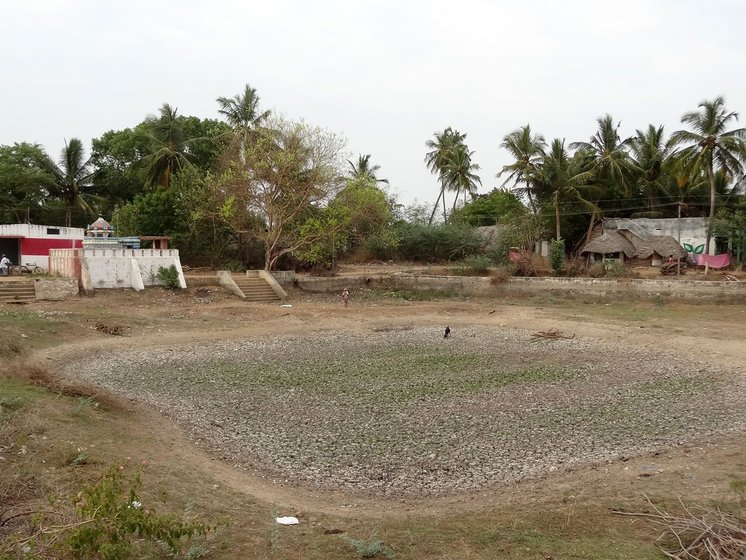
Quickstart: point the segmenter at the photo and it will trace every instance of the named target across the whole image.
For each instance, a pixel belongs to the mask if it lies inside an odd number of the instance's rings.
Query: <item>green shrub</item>
[[[32,559],[51,558],[73,558],[89,560],[121,560],[129,558],[150,558],[159,547],[167,547],[169,558],[181,553],[186,540],[199,536],[205,536],[215,528],[200,522],[186,522],[172,514],[160,515],[151,507],[144,505],[138,494],[141,484],[140,468],[130,474],[127,465],[112,466],[97,482],[85,486],[74,498],[75,513],[73,519],[60,523],[67,516],[57,513],[49,524],[42,513],[33,518],[34,528],[33,537],[24,537],[19,534],[11,535],[9,544],[13,549],[22,551],[24,558]],[[6,549],[0,548],[0,557]]]
[[[159,267],[156,277],[157,280],[164,284],[166,288],[175,290],[180,288],[179,273],[175,265],[172,265],[168,267]]]
[[[491,258],[485,255],[473,255],[461,261],[454,267],[450,269],[453,274],[468,276],[473,276],[486,275],[494,264]]]
[[[552,240],[550,246],[550,254],[549,256],[550,264],[555,276],[561,275],[564,266],[565,250],[564,240],[560,239],[558,240]]]
[[[399,239],[396,233],[392,230],[384,230],[366,239],[365,247],[372,255],[374,258],[382,260],[392,260],[396,255],[399,245]]]
[[[422,262],[456,261],[481,252],[481,241],[471,227],[457,224],[452,224],[429,226],[419,224],[401,223],[394,228],[399,241],[398,253],[403,259],[408,260]]]

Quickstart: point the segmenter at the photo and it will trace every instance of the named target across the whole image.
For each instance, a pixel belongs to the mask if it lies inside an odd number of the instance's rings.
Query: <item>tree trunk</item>
[[[556,240],[559,241],[561,237],[560,227],[560,223],[559,202],[558,197],[554,201],[555,210],[555,214],[556,236]]]
[[[707,233],[705,251],[706,256],[710,254],[711,236],[710,228],[715,214],[715,203],[716,197],[715,180],[712,165],[712,161],[710,160],[708,168],[708,177],[710,185],[710,206],[709,221],[707,229]]]
[[[530,181],[526,179],[526,192],[533,215],[537,213],[536,206],[534,202],[532,192],[530,186]]]
[[[434,217],[439,205],[441,197],[444,195],[444,187],[441,187],[441,188],[440,192],[433,209],[428,225],[432,225],[432,224]]]
[[[595,221],[596,210],[593,210],[592,212],[590,221],[584,244],[587,244],[590,240],[593,229],[593,228]],[[596,204],[597,206],[597,201]]]
[[[444,224],[447,223],[447,213],[446,209],[445,192],[445,184],[443,188],[443,193],[442,200],[443,210]]]

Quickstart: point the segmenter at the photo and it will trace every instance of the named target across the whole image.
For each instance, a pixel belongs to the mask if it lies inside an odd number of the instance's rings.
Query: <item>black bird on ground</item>
[[[445,329],[444,335],[444,339],[447,338],[449,338],[451,331],[450,327],[447,326]]]

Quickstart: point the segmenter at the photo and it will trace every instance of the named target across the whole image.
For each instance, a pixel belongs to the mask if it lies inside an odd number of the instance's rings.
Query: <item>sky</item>
[[[424,165],[425,142],[448,125],[466,134],[466,141],[481,169],[481,194],[504,183],[495,175],[511,158],[500,146],[503,137],[526,123],[547,139],[588,140],[596,130],[596,119],[607,112],[620,122],[623,138],[651,124],[663,124],[668,134],[680,128],[680,117],[704,100],[724,95],[728,109],[746,114],[746,3],[739,0],[665,0],[461,1],[253,0],[127,0],[2,0],[0,19],[0,145],[26,141],[40,144],[56,159],[66,140],[78,136],[89,149],[91,140],[107,131],[133,127],[168,102],[184,115],[218,119],[216,97],[234,97],[249,83],[261,97],[260,107],[337,132],[347,138],[349,158],[368,153],[402,204],[435,202],[440,187]]]

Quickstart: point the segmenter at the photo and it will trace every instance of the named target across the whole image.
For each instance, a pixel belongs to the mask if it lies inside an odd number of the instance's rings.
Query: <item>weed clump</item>
[[[362,558],[372,558],[381,557],[391,560],[395,559],[395,552],[374,534],[367,540],[362,540],[353,538],[346,535],[341,535],[340,538],[356,550],[358,555]]]
[[[172,265],[168,267],[159,267],[158,271],[155,278],[167,288],[173,290],[180,289],[179,273],[175,265]]]

